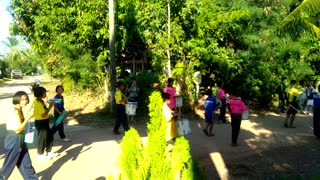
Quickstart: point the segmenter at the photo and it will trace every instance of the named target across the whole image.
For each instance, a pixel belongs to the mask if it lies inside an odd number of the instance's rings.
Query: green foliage
[[[122,152],[120,156],[121,166],[123,173],[124,179],[135,179],[139,180],[154,179],[164,179],[171,180],[176,179],[178,174],[183,180],[193,179],[194,176],[193,171],[199,172],[194,168],[190,153],[190,149],[188,141],[183,137],[178,138],[175,143],[174,147],[172,151],[168,151],[168,145],[165,139],[166,122],[162,113],[162,98],[160,92],[155,91],[150,96],[150,102],[149,107],[150,123],[148,123],[148,138],[147,142],[143,147],[143,145],[137,131],[133,129],[130,130],[126,133],[121,145]]]

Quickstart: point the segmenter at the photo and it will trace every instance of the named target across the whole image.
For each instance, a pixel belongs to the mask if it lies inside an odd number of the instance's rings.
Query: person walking
[[[235,146],[239,146],[237,142],[240,130],[242,118],[242,114],[247,108],[244,102],[237,96],[237,92],[234,90],[230,95],[228,102],[229,109],[231,113],[231,119],[232,137],[232,143],[231,145],[235,147]]]
[[[125,106],[128,100],[128,98],[124,96],[123,92],[125,89],[124,83],[120,82],[118,82],[117,85],[117,89],[115,93],[116,108],[117,116],[116,122],[114,127],[113,129],[113,133],[117,135],[121,134],[121,132],[119,132],[119,129],[121,125],[122,124],[125,131],[128,131],[129,129],[128,121],[127,116],[125,110]]]
[[[2,168],[0,170],[0,174],[4,176],[4,178],[8,179],[16,166],[19,170],[24,180],[37,180],[38,178],[36,173],[32,165],[32,164],[26,143],[24,141],[24,131],[31,118],[25,119],[22,109],[24,107],[29,103],[29,98],[26,92],[22,91],[19,91],[14,94],[12,103],[14,104],[13,110],[12,117],[8,118],[6,123],[6,127],[8,132],[4,141],[5,157]]]
[[[308,114],[308,115],[313,113],[313,98],[316,93],[314,87],[313,89],[312,83],[308,82],[307,85],[307,87],[304,92],[305,93],[307,98],[307,102],[305,108],[305,113]]]
[[[46,93],[47,92],[44,87],[40,86],[35,89],[34,92],[35,99],[33,103],[35,122],[35,126],[37,130],[38,134],[38,141],[37,146],[38,160],[48,160],[54,157],[58,156],[58,153],[51,152],[53,144],[53,135],[50,128],[49,123],[49,113],[55,102],[53,101],[50,102],[49,107],[47,107],[43,99],[47,98]],[[43,152],[46,151],[46,154]]]
[[[60,101],[59,103],[55,103],[54,106],[54,114],[55,122],[57,121],[60,116],[63,116],[64,119],[66,115],[62,113],[65,112],[64,103],[64,98],[62,94],[64,91],[64,89],[62,85],[58,85],[55,90],[57,94],[55,95],[54,100],[56,100]],[[64,132],[64,123],[63,121],[58,124],[54,124],[51,129],[53,135],[58,131],[60,137],[63,142],[70,142],[70,139],[66,137],[66,136]]]
[[[176,91],[174,87],[173,86],[174,79],[172,78],[168,78],[167,82],[167,86],[164,88],[164,92],[170,94],[170,104],[168,105],[170,109],[174,111],[176,107],[176,98],[175,100],[176,95]]]
[[[284,121],[284,127],[289,128],[295,128],[294,124],[295,116],[296,115],[298,111],[297,112],[298,106],[298,99],[297,101],[298,94],[298,90],[295,88],[296,84],[296,80],[291,80],[290,83],[290,87],[286,89],[287,103],[287,112],[286,117]],[[290,122],[289,120],[290,118]]]
[[[164,93],[162,94],[163,102],[162,111],[164,115],[166,122],[166,132],[165,137],[167,142],[174,141],[177,136],[178,138],[178,133],[175,121],[173,118],[174,113],[169,106],[170,102],[170,96],[172,96],[168,93]]]
[[[225,115],[226,117],[226,112],[227,100],[225,92],[223,88],[223,83],[222,81],[218,81],[217,84],[218,87],[217,94],[218,99],[220,100],[222,104],[220,108],[219,122],[220,121],[222,121],[222,123],[227,123],[226,119]]]
[[[214,136],[215,134],[213,132],[214,125],[215,119],[215,113],[214,113],[217,106],[217,103],[216,98],[212,97],[212,90],[210,89],[208,89],[207,92],[208,97],[206,98],[205,103],[205,116],[206,126],[203,130],[204,133],[208,136]]]
[[[318,138],[320,138],[320,83],[318,86],[318,92],[314,94],[313,103],[313,125],[314,135]]]

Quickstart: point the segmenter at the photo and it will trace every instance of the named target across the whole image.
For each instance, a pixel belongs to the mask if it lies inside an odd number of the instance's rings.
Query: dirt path
[[[282,128],[282,117],[276,114],[260,112],[264,115],[251,114],[250,120],[246,120],[242,121],[241,129],[239,139],[239,147],[230,147],[231,135],[231,129],[230,124],[216,124],[215,129],[216,136],[212,137],[205,136],[201,130],[204,123],[203,119],[189,117],[193,134],[186,136],[190,143],[192,156],[199,162],[200,167],[204,169],[208,179],[276,179],[282,177],[290,178],[291,177],[307,177],[316,169],[320,169],[320,141],[313,136],[312,121],[306,116],[299,115],[296,119],[296,129]],[[117,166],[117,157],[120,152],[119,144],[123,136],[116,136],[112,134],[112,125],[110,124],[100,128],[77,125],[72,126],[70,125],[66,126],[66,133],[73,141],[69,143],[61,142],[56,135],[53,150],[59,152],[61,155],[47,162],[40,162],[36,160],[36,152],[35,145],[30,146],[31,159],[40,179],[48,180],[49,179],[79,179],[83,180],[96,179],[102,180],[112,176],[116,176],[120,170]],[[3,121],[0,121],[0,164],[3,164],[3,142],[5,134],[5,126]],[[146,132],[145,123],[141,122],[135,125],[143,138],[146,138]],[[0,87],[0,96],[4,98],[0,102],[0,107],[4,106],[3,102],[7,103],[10,101],[2,94],[6,91]],[[10,179],[18,180],[22,179],[17,169],[15,169]]]

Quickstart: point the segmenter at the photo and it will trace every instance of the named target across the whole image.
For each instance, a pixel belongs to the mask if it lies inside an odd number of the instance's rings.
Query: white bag
[[[181,119],[183,120],[179,120],[176,122],[177,132],[178,130],[178,135],[181,136],[192,134],[190,127],[190,124],[188,119]]]
[[[243,120],[247,120],[249,117],[249,112],[250,111],[246,110],[242,113],[242,118]]]
[[[35,132],[33,131],[35,131],[35,127],[33,122],[29,122],[27,126],[26,131],[24,138],[24,142],[28,144],[32,144],[34,140],[34,136]]]
[[[181,96],[177,96],[175,97],[176,103],[176,107],[182,107],[183,105],[183,96],[179,95]]]
[[[128,102],[126,105],[126,114],[129,115],[136,115],[136,111],[138,103],[136,102]]]

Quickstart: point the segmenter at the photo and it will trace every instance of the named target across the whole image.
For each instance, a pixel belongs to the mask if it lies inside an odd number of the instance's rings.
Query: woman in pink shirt
[[[176,106],[176,102],[175,98],[176,94],[176,90],[173,88],[173,84],[174,80],[173,78],[168,78],[167,85],[164,89],[164,92],[170,94],[170,104],[168,104],[169,108],[173,110],[174,111]]]
[[[228,107],[231,113],[231,118],[232,136],[232,146],[238,146],[237,141],[239,134],[241,123],[242,118],[242,114],[247,108],[244,102],[238,97],[237,96],[235,92],[233,92],[230,96],[229,100],[228,101]]]

